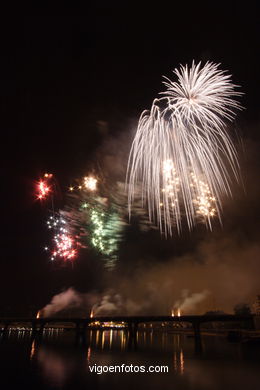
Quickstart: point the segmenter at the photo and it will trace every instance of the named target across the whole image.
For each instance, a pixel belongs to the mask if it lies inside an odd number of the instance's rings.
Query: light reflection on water
[[[46,389],[54,388],[75,390],[89,386],[90,389],[111,387],[125,389],[146,387],[150,389],[160,388],[165,389],[169,388],[178,390],[195,389],[205,390],[232,389],[241,390],[245,388],[258,388],[260,378],[259,369],[260,353],[257,347],[251,348],[241,343],[229,343],[225,338],[215,337],[203,337],[203,352],[197,356],[194,349],[194,339],[183,334],[150,331],[138,331],[137,344],[129,348],[127,332],[123,330],[92,330],[86,333],[86,341],[76,345],[74,331],[69,331],[54,329],[44,330],[42,341],[32,340],[30,331],[9,331],[6,339],[1,342],[0,356],[1,362],[4,361],[9,371],[14,368],[15,363],[24,368],[23,372],[16,369],[17,375],[12,381],[34,383],[33,387],[27,383],[27,389],[40,387]],[[169,366],[169,373],[146,374],[136,373],[120,374],[108,373],[100,375],[90,373],[89,365],[143,365],[148,366],[165,365]],[[34,378],[34,382],[29,381],[29,377]]]

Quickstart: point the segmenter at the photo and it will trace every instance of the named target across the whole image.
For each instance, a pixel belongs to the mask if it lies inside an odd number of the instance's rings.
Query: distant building
[[[254,303],[253,301],[252,308],[252,313],[258,315],[260,315],[260,295],[258,295],[255,301]]]
[[[213,321],[209,321],[211,322],[206,322],[201,324],[201,328],[204,329],[223,329],[228,328],[230,327],[229,323],[219,321],[215,322]],[[211,310],[204,313],[204,315],[208,316],[212,316],[214,320],[214,316],[218,315],[222,315],[226,314],[224,311],[220,310]]]
[[[260,295],[257,295],[256,299],[251,306],[252,310],[252,313],[257,316],[255,316],[254,321],[255,329],[259,330],[260,328]]]

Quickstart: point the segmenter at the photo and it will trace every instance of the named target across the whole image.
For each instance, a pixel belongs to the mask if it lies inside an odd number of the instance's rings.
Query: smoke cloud
[[[60,293],[54,296],[49,304],[44,307],[41,311],[43,316],[45,317],[49,317],[63,310],[82,306],[83,300],[81,296],[81,295],[72,288],[67,289],[67,290]]]
[[[181,299],[177,300],[174,305],[174,308],[178,308],[186,312],[193,310],[196,305],[204,300],[211,293],[207,290],[205,290],[199,293],[192,293],[190,296],[188,290],[183,290],[181,295],[182,295]]]
[[[109,315],[169,315],[173,308],[180,308],[183,314],[202,314],[208,311],[221,310],[227,313],[233,313],[234,306],[239,303],[252,304],[259,293],[259,269],[260,245],[256,243],[246,243],[241,242],[240,236],[224,238],[217,235],[206,242],[202,242],[192,253],[177,257],[171,258],[160,263],[150,262],[145,262],[132,271],[130,276],[121,272],[111,274],[108,285],[117,287],[99,292],[83,294],[71,288],[54,296],[49,304],[42,310],[42,314],[46,317],[65,310],[74,310],[74,314],[88,316],[92,308],[96,316]]]

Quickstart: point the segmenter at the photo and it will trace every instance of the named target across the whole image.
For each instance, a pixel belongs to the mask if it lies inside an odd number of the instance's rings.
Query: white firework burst
[[[212,209],[212,204],[206,203],[199,213],[204,215],[206,223],[211,227],[210,219],[215,213],[215,208],[220,219],[221,199],[223,194],[231,194],[231,176],[239,177],[239,168],[236,151],[226,130],[226,122],[234,119],[236,109],[241,109],[240,104],[232,97],[242,95],[235,90],[236,85],[232,84],[230,75],[218,69],[219,65],[207,62],[202,68],[201,63],[195,65],[194,61],[190,69],[186,65],[174,70],[178,80],[173,82],[166,77],[164,83],[168,90],[161,93],[161,97],[154,100],[150,111],[144,111],[140,117],[136,134],[130,152],[127,171],[129,215],[134,201],[136,187],[141,185],[143,203],[147,205],[150,219],[159,225],[161,232],[172,235],[172,226],[176,225],[178,231],[181,231],[181,215],[185,214],[188,226],[191,229],[195,223],[199,205],[198,198],[202,199],[202,187],[207,188],[208,197],[214,199],[214,213],[207,210],[207,205]]]

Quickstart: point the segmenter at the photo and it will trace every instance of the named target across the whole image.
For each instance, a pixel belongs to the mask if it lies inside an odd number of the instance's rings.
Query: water
[[[199,354],[194,348],[194,339],[186,335],[162,332],[138,332],[138,346],[129,349],[125,332],[121,330],[113,331],[92,331],[87,334],[86,344],[75,344],[75,332],[63,330],[46,330],[40,343],[32,340],[30,332],[13,330],[1,341],[0,347],[1,379],[1,389],[71,389],[75,390],[82,389],[152,389],[201,390],[208,389],[212,390],[225,389],[258,389],[260,381],[260,347],[239,343],[230,343],[224,337],[216,336],[202,336],[203,351]],[[119,365],[137,366],[164,366],[168,366],[168,373],[104,373],[100,375],[96,373],[91,373],[89,367]]]

